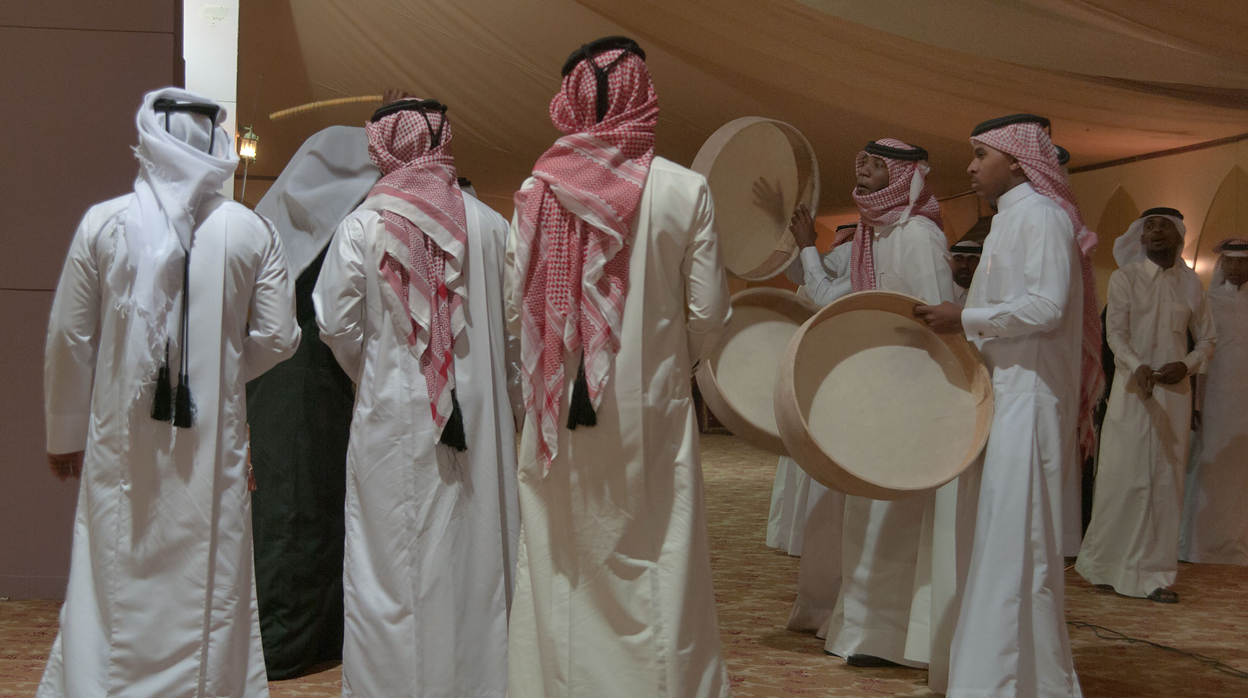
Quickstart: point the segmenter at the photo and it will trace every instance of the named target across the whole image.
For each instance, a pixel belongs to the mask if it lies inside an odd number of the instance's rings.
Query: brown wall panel
[[[0,325],[7,329],[0,334],[0,356],[4,357],[0,377],[5,387],[5,397],[0,403],[0,420],[3,430],[0,466],[4,473],[4,486],[0,488],[0,572],[0,596],[58,597],[64,593],[77,488],[77,482],[60,483],[51,473],[46,465],[42,386],[43,346],[53,294],[48,291],[0,291]]]
[[[27,0],[4,0],[0,5],[0,26],[35,27],[116,31],[181,32],[181,27],[175,27],[177,3],[169,0],[109,0],[105,1]]]
[[[22,255],[0,255],[0,288],[53,289],[71,235],[85,210],[94,203],[129,192],[138,166],[129,147],[136,143],[134,115],[144,92],[171,84],[174,35],[8,28],[0,28],[0,66],[23,66],[20,70],[0,70],[0,94],[4,94],[5,108],[0,110],[0,164],[0,195],[5,203],[0,221],[0,241],[9,249],[22,249]]]

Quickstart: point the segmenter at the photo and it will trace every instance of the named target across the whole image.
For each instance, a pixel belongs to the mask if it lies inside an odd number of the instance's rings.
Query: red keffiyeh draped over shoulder
[[[382,258],[378,261],[380,273],[386,281],[381,296],[391,313],[397,336],[402,337],[419,362],[425,379],[435,428],[435,438],[462,451],[465,447],[461,415],[456,402],[453,342],[465,331],[464,304],[467,289],[461,272],[465,263],[467,234],[465,208],[450,149],[452,130],[443,112],[427,111],[429,122],[418,111],[400,111],[366,124],[370,156],[383,175],[367,196],[361,207],[378,211],[384,220],[385,232]],[[441,133],[436,147],[431,144],[431,131]]]
[[[1086,227],[1068,180],[1059,163],[1056,149],[1042,124],[1029,122],[1010,124],[972,136],[972,143],[977,141],[1016,158],[1036,191],[1058,203],[1070,217],[1079,249],[1083,288],[1080,412],[1078,434],[1081,458],[1087,459],[1095,447],[1093,410],[1105,387],[1101,359],[1101,326],[1095,285],[1090,256],[1097,243],[1097,235]]]
[[[642,57],[629,53],[608,73],[608,110],[601,122],[596,122],[597,82],[588,60],[582,61],[565,78],[550,107],[551,120],[565,135],[540,157],[533,169],[534,184],[516,193],[514,203],[519,214],[515,261],[521,285],[521,367],[526,413],[539,430],[538,451],[547,471],[557,452],[559,419],[564,386],[564,355],[581,348],[589,401],[596,410],[620,344],[619,335],[628,288],[629,256],[626,249],[654,152],[658,105],[650,75]],[[621,55],[621,50],[607,50],[591,59],[604,68]]]
[[[933,221],[938,227],[942,226],[939,204],[926,180],[930,168],[925,160],[902,160],[862,150],[855,159],[855,171],[871,156],[881,157],[888,165],[889,185],[874,193],[860,194],[855,190],[852,194],[861,215],[855,229],[839,230],[832,247],[837,246],[852,236],[853,242],[850,259],[851,288],[855,292],[876,289],[876,275],[873,257],[873,231],[876,226],[888,226],[906,222],[913,215],[924,216]],[[915,147],[895,139],[885,138],[873,143],[896,149],[918,151]]]

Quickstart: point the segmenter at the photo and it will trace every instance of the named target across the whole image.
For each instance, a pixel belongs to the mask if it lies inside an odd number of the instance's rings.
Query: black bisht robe
[[[252,500],[255,571],[262,639],[268,679],[281,680],[306,674],[319,663],[341,659],[343,636],[343,585],[345,466],[355,387],[319,336],[311,296],[325,256],[325,251],[296,279],[296,313],[303,336],[296,355],[246,385],[252,462],[257,484]]]

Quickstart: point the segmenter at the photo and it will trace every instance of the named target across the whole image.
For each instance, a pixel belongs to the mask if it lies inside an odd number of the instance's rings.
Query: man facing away
[[[1245,446],[1248,442],[1248,372],[1245,361],[1248,356],[1248,239],[1232,238],[1221,241],[1213,250],[1218,256],[1207,299],[1214,320],[1217,338],[1217,350],[1209,361],[1207,374],[1197,376],[1200,413],[1195,414],[1196,442],[1192,445],[1185,491],[1184,515],[1180,538],[1180,559],[1200,563],[1248,565],[1248,487],[1248,468],[1245,463]]]
[[[68,588],[58,633],[37,695],[43,698],[98,696],[254,698],[268,696],[254,582],[247,452],[245,383],[295,353],[300,336],[287,264],[277,232],[259,216],[217,193],[238,165],[231,139],[220,126],[225,110],[199,95],[172,87],[148,93],[137,115],[139,172],[133,193],[91,207],[74,236],[58,286],[49,323],[45,367],[45,399],[49,460],[59,478],[81,477]]]
[[[504,316],[501,301],[506,230],[502,218],[459,188],[451,148],[453,130],[441,103],[403,97],[379,109],[366,126],[369,153],[382,175],[362,204],[339,225],[326,256],[313,296],[321,337],[357,386],[347,461],[344,593],[343,695],[375,698],[420,694],[429,698],[502,697],[506,690],[507,617],[518,538],[514,427],[506,389]]]
[[[791,630],[816,629],[827,635],[827,651],[845,658],[851,665],[868,666],[892,663],[927,666],[932,649],[931,537],[936,498],[932,494],[898,501],[879,501],[833,493],[812,482],[809,528],[830,519],[816,514],[817,508],[843,504],[839,530],[825,524],[821,531],[808,531],[799,577],[799,593],[788,626]],[[856,186],[853,195],[861,214],[858,226],[841,237],[854,239],[847,254],[837,254],[838,246],[829,257],[845,263],[835,279],[828,278],[814,246],[815,236],[811,213],[801,206],[793,217],[793,232],[801,251],[807,292],[822,306],[852,292],[877,289],[905,293],[933,304],[953,299],[953,286],[937,201],[926,183],[927,151],[894,139],[881,139],[868,144],[855,159]],[[840,546],[826,542],[840,536]],[[948,503],[956,507],[956,493]],[[839,566],[839,574],[828,572]]]
[[[515,604],[510,618],[509,698],[724,698],[730,691],[718,633],[691,379],[693,367],[730,317],[729,295],[714,228],[712,203],[705,177],[653,155],[659,103],[640,46],[620,36],[582,46],[565,64],[562,87],[551,103],[551,119],[564,134],[537,162],[517,196],[508,253],[507,304],[509,323],[520,337],[526,413],[519,467],[522,532]]]
[[[1095,235],[1086,229],[1047,132],[1048,119],[1022,113],[982,123],[972,131],[973,160],[967,170],[979,196],[998,205],[964,309],[952,303],[916,307],[916,314],[938,333],[965,333],[979,348],[992,373],[995,415],[985,450],[970,568],[953,639],[947,695],[953,698],[1081,696],[1071,658],[1065,621],[1061,518],[1062,470],[1078,435],[1090,436],[1091,407],[1100,390],[1099,329],[1091,270],[1085,255],[1095,246]]]
[[[1091,583],[1111,587],[1120,594],[1166,603],[1178,602],[1178,595],[1170,589],[1176,578],[1192,405],[1189,376],[1202,371],[1214,349],[1215,328],[1201,282],[1180,256],[1185,230],[1181,214],[1175,209],[1160,207],[1147,210],[1115,243],[1114,252],[1120,268],[1111,275],[1106,314],[1106,335],[1117,366],[1103,425],[1091,521],[1074,569]],[[1188,352],[1188,331],[1196,342]]]

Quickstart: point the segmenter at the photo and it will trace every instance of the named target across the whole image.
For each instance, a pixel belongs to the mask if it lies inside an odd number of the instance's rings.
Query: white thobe
[[[1063,555],[1060,547],[1062,469],[1068,445],[1074,440],[1079,398],[1082,291],[1078,254],[1069,217],[1057,204],[1024,182],[1002,195],[961,317],[968,339],[975,342],[993,374],[994,418],[985,451],[970,567],[953,640],[947,695],[953,698],[1081,696],[1073,667],[1064,615]]]
[[[1180,559],[1202,563],[1248,565],[1248,464],[1248,310],[1248,284],[1238,287],[1225,282],[1209,292],[1207,298],[1216,328],[1217,349],[1208,364],[1207,376],[1200,376],[1204,384],[1201,430],[1197,431],[1192,446],[1185,491],[1184,516],[1180,540]]]
[[[807,512],[813,508],[812,487],[817,486],[792,458],[781,456],[778,461],[768,521],[767,546],[786,550],[789,555],[801,556],[805,533]],[[834,279],[843,279],[843,283],[837,286],[840,296],[849,293],[849,254],[853,244],[842,244],[822,256],[813,248],[806,248],[800,258],[785,271],[790,279],[799,284],[798,295],[811,298],[805,286],[805,266],[815,264]],[[840,538],[840,524],[838,520],[831,531],[818,528],[816,533],[826,542],[828,534]],[[833,600],[839,585],[833,588]],[[817,495],[826,494],[826,488]]]
[[[245,383],[295,353],[300,335],[294,312],[293,286],[279,239],[272,227],[241,205],[214,194],[200,206],[191,249],[189,311],[189,383],[197,409],[194,427],[182,429],[150,417],[152,387],[139,367],[125,363],[127,344],[146,341],[146,327],[124,311],[105,280],[114,262],[132,194],[91,207],[74,236],[58,287],[49,324],[45,371],[48,452],[85,452],[75,523],[69,583],[58,632],[38,693],[39,698],[116,697],[207,697],[252,698],[268,696],[253,575],[250,499],[247,483]],[[178,337],[181,312],[169,313],[169,337]],[[175,340],[169,363],[176,375],[181,346]]]
[[[547,474],[537,452],[538,426],[528,420],[522,434],[519,471],[522,526],[516,596],[510,619],[509,698],[705,698],[729,696],[730,688],[721,650],[712,582],[697,427],[691,392],[692,367],[723,329],[730,313],[729,294],[713,222],[713,206],[704,176],[658,157],[653,160],[634,220],[630,243],[619,254],[629,254],[629,286],[620,329],[620,345],[597,409],[597,427],[559,428],[558,453]],[[508,323],[517,334],[521,306],[514,264],[508,263]],[[565,388],[561,415],[566,415],[579,356],[565,355]]]
[[[343,666],[343,697],[501,698],[506,692],[507,615],[518,541],[514,424],[506,388],[504,311],[502,306],[506,221],[475,198],[464,196],[467,223],[465,332],[454,340],[456,395],[462,413],[468,449],[460,453],[437,443],[426,382],[418,360],[395,330],[390,307],[380,295],[386,281],[379,272],[387,231],[377,210],[357,209],[339,225],[326,256],[313,296],[321,336],[357,387],[347,459]]]
[[[1116,270],[1110,280],[1106,319],[1106,337],[1115,357],[1116,371],[1103,424],[1091,521],[1075,569],[1092,584],[1110,584],[1120,594],[1142,598],[1159,588],[1169,588],[1176,578],[1183,499],[1183,480],[1187,464],[1191,417],[1191,389],[1187,377],[1172,385],[1156,384],[1150,397],[1145,398],[1134,381],[1134,371],[1143,364],[1156,370],[1171,362],[1184,362],[1189,376],[1202,370],[1214,348],[1215,329],[1199,277],[1180,259],[1166,271],[1147,259]],[[1190,328],[1196,347],[1188,353],[1187,334]]]
[[[933,638],[931,568],[936,495],[928,494],[898,501],[880,501],[857,497],[844,497],[840,553],[841,558],[840,595],[827,597],[802,593],[815,585],[805,583],[803,571],[799,569],[799,596],[790,619],[790,628],[798,629],[815,624],[823,613],[831,612],[826,631],[828,650],[841,656],[867,654],[918,667],[928,663],[933,643],[941,644],[939,638]],[[954,286],[948,263],[947,241],[942,231],[928,219],[916,216],[903,225],[877,227],[873,232],[872,243],[878,288],[908,294],[931,304],[953,299]],[[849,253],[852,245],[844,245],[843,261],[836,279],[828,279],[807,250],[803,250],[807,289],[817,301],[827,303],[850,292]],[[827,553],[836,551],[826,541],[830,531],[808,531],[805,546],[808,557],[817,537]],[[826,565],[814,558],[803,561],[804,570],[812,573]],[[838,581],[830,578],[824,589],[835,589]],[[957,480],[948,487],[956,492]],[[942,588],[940,599],[949,596]],[[949,503],[956,506],[956,495]]]

